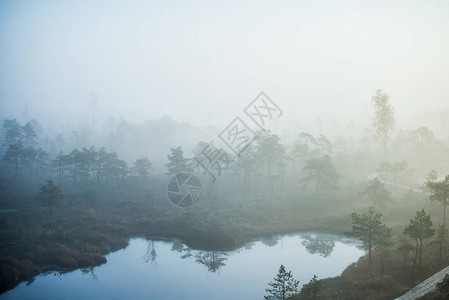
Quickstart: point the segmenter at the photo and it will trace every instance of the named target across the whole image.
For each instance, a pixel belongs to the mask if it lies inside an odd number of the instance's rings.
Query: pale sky
[[[378,87],[390,94],[400,120],[424,111],[449,107],[449,1],[327,1],[118,1],[104,0],[82,1],[33,1],[1,0],[0,5],[0,108],[2,116],[22,118],[26,107],[27,118],[53,118],[48,111],[59,116],[58,122],[89,121],[92,109],[92,93],[97,94],[97,111],[100,119],[110,114],[136,122],[168,116],[199,126],[210,124],[220,128],[233,119],[261,91],[265,91],[284,111],[284,122],[311,123],[319,115],[324,119],[368,121],[372,111],[370,100]]]

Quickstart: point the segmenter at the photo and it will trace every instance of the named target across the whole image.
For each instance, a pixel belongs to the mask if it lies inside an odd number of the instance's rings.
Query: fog
[[[446,223],[449,190],[449,1],[194,1],[54,0],[26,1],[0,0],[0,299],[34,299],[79,298],[112,299],[130,298],[191,299],[395,299],[430,277],[427,299],[449,299],[449,290],[449,236]],[[189,273],[200,279],[198,286],[185,283]]]
[[[448,109],[449,79],[449,4],[444,1],[409,2],[395,1],[375,1],[363,4],[358,1],[339,3],[332,1],[273,1],[225,2],[197,1],[193,3],[181,1],[88,1],[3,1],[0,5],[0,98],[3,116],[23,119],[45,119],[54,122],[55,126],[92,121],[92,95],[96,95],[96,115],[99,125],[110,115],[138,123],[167,116],[198,126],[214,125],[221,129],[261,91],[265,92],[287,112],[282,121],[284,128],[291,122],[296,126],[313,126],[318,115],[326,122],[332,119],[346,124],[350,119],[365,126],[370,109],[370,97],[379,87],[390,94],[401,124],[409,122],[424,111]]]

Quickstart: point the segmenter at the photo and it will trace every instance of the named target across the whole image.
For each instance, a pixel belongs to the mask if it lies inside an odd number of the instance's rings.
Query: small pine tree
[[[302,287],[300,294],[300,299],[308,299],[317,300],[319,295],[324,289],[324,287],[322,283],[322,279],[317,280],[319,279],[318,278],[315,274],[314,277],[306,284]]]
[[[59,186],[55,185],[52,180],[47,180],[47,184],[40,187],[40,191],[37,197],[37,199],[49,208],[50,212],[51,215],[53,211],[53,207],[57,205],[59,201],[63,199],[64,197],[61,190]]]
[[[292,275],[290,270],[288,273],[282,264],[279,269],[278,273],[273,282],[267,284],[273,288],[265,289],[269,294],[268,296],[264,296],[264,300],[283,300],[298,293],[298,289],[299,281],[295,280]]]

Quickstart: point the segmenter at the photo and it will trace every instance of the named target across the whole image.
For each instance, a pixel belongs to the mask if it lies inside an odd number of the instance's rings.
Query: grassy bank
[[[421,267],[417,266],[414,271],[410,258],[405,260],[403,255],[396,251],[392,251],[387,257],[384,253],[374,253],[374,260],[369,264],[367,256],[363,256],[356,262],[347,267],[340,276],[332,278],[327,278],[322,280],[324,290],[319,294],[319,299],[346,299],[350,300],[363,299],[395,299],[449,264],[449,256],[445,256],[440,261],[435,254],[436,248],[427,248]],[[445,299],[437,291],[426,296],[422,299]],[[298,295],[290,298],[292,300],[307,299],[302,298]]]

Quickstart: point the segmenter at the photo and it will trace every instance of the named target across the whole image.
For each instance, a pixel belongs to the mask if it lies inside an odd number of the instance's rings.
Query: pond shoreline
[[[299,234],[318,233],[331,234],[337,236],[342,233],[319,230],[312,230],[309,228],[302,229],[290,230],[283,232],[269,233],[258,235],[248,233],[247,237],[241,237],[237,238],[226,235],[220,232],[213,233],[209,232],[194,232],[184,235],[180,235],[176,233],[169,233],[153,232],[149,230],[146,232],[130,234],[126,236],[114,235],[109,235],[107,247],[110,251],[102,251],[98,244],[90,245],[99,249],[93,253],[83,253],[76,255],[79,250],[77,247],[67,249],[64,253],[62,251],[59,256],[52,253],[41,253],[42,256],[51,255],[54,263],[45,265],[35,264],[27,260],[21,261],[13,257],[2,257],[0,263],[3,270],[7,263],[6,268],[12,265],[19,272],[9,272],[10,275],[18,275],[18,277],[9,277],[7,272],[3,272],[1,281],[0,294],[13,289],[22,282],[31,281],[37,276],[50,272],[57,272],[64,273],[86,268],[99,266],[108,262],[106,256],[114,252],[125,249],[129,245],[129,241],[134,238],[152,239],[166,241],[178,240],[193,250],[218,251],[224,252],[237,250],[251,243],[272,238]],[[69,260],[66,253],[71,251],[75,252],[75,255],[70,255]],[[108,233],[104,232],[100,234],[108,235]],[[104,239],[101,243],[105,243]]]

